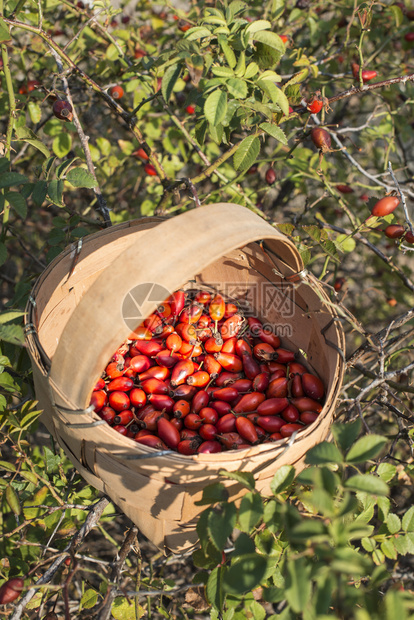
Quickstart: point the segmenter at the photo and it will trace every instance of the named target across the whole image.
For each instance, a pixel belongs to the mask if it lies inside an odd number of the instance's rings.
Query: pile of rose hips
[[[185,455],[247,448],[261,443],[272,442],[288,437],[316,420],[323,407],[324,389],[322,381],[296,360],[295,353],[280,346],[280,339],[257,318],[244,315],[237,304],[225,301],[222,295],[203,290],[185,292],[180,290],[174,293],[130,335],[129,339],[118,349],[95,386],[90,403],[101,418],[116,431],[142,444],[159,450],[171,449]]]

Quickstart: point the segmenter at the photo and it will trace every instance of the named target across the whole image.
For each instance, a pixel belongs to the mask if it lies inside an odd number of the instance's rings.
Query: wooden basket
[[[220,479],[219,470],[253,472],[259,492],[267,494],[275,471],[284,464],[291,464],[300,470],[307,450],[327,436],[343,377],[344,339],[341,325],[319,281],[306,271],[294,245],[274,228],[252,212],[238,205],[221,203],[196,209],[170,219],[148,218],[128,222],[89,236],[60,254],[37,280],[28,303],[26,325],[27,343],[32,362],[36,395],[44,411],[43,421],[87,482],[107,494],[154,544],[176,552],[186,550],[197,542],[196,525],[198,514],[204,509],[195,505],[205,486]],[[254,291],[255,299],[249,301],[252,308],[266,323],[282,326],[282,346],[306,352],[306,363],[323,379],[326,389],[326,401],[318,420],[296,435],[293,442],[287,439],[251,447],[246,450],[188,456],[173,452],[159,453],[117,433],[88,407],[92,390],[111,356],[132,330],[124,319],[123,303],[131,290],[143,283],[154,283],[172,292],[195,280],[197,285],[207,285],[242,301]],[[160,301],[148,295],[139,306],[142,319],[152,313]],[[240,497],[244,490],[234,481],[224,480],[232,500]]]

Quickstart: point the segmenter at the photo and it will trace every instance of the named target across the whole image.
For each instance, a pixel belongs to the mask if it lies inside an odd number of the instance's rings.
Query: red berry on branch
[[[147,175],[152,176],[156,176],[157,174],[157,172],[155,168],[152,164],[146,164],[144,167],[144,169]]]
[[[143,50],[139,48],[136,48],[134,52],[134,57],[137,59],[144,57],[148,54]]]
[[[344,277],[340,277],[336,279],[333,286],[335,291],[338,292],[341,290],[346,281]]]
[[[323,107],[323,103],[322,100],[321,100],[316,97],[315,97],[308,103],[307,104],[307,109],[310,113],[315,114],[319,113]]]
[[[124,94],[124,91],[122,87],[118,85],[116,85],[110,89],[109,93],[112,97],[112,98],[116,100],[122,98]]]
[[[329,151],[331,146],[331,138],[327,131],[320,127],[314,127],[311,132],[311,138],[313,142],[323,153]]]
[[[392,213],[398,206],[400,201],[398,197],[389,196],[381,199],[376,203],[372,209],[371,214],[377,217],[383,217]]]
[[[39,86],[41,86],[41,82],[40,82],[36,80],[29,80],[27,83],[27,90],[28,92],[32,92],[34,90]]]
[[[195,111],[195,106],[191,105],[188,105],[186,108],[186,112],[189,114],[193,114]]]
[[[273,185],[276,180],[276,175],[275,171],[271,166],[266,172],[265,179],[268,185]]]
[[[405,231],[404,226],[396,224],[394,225],[390,225],[385,228],[384,233],[387,237],[391,239],[395,239],[399,238],[403,236]]]
[[[4,605],[12,602],[20,596],[24,586],[24,580],[20,578],[12,578],[1,585],[0,590],[0,605]]]
[[[142,147],[132,153],[133,156],[141,158],[143,160],[147,161],[149,158],[147,154],[143,148]]]
[[[344,184],[340,184],[336,186],[336,189],[340,192],[345,194],[352,193],[353,193],[354,190],[348,185]]]
[[[408,42],[410,43],[414,41],[414,32],[409,32],[405,34],[404,39]]]
[[[73,110],[71,105],[68,101],[64,100],[56,100],[53,105],[52,111],[55,116],[61,120],[72,121],[73,117]]]
[[[405,234],[404,241],[405,242],[406,242],[410,244],[414,244],[414,234],[410,231],[409,231]]]

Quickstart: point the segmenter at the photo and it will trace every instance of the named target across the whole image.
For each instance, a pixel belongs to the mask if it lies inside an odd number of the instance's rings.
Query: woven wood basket
[[[204,508],[195,505],[206,485],[222,479],[219,470],[252,472],[262,493],[267,494],[275,471],[286,463],[301,469],[307,450],[327,436],[343,376],[344,337],[341,325],[319,281],[304,270],[300,256],[292,243],[263,219],[239,205],[222,203],[192,210],[171,219],[147,218],[122,224],[84,238],[82,243],[67,249],[50,264],[35,284],[27,308],[26,331],[27,343],[32,362],[36,394],[43,411],[43,421],[86,481],[108,495],[154,544],[174,552],[184,551],[197,543],[196,524],[198,515]],[[92,390],[111,356],[132,331],[125,319],[125,299],[139,284],[153,283],[171,292],[185,286],[210,286],[231,298],[249,302],[252,310],[267,323],[281,328],[282,345],[306,354],[306,364],[323,379],[326,389],[326,401],[318,420],[296,435],[293,441],[286,439],[237,451],[186,456],[173,452],[159,453],[115,432],[88,407]],[[161,301],[148,296],[140,301],[140,315],[143,321]],[[226,480],[231,500],[241,497],[243,490],[235,481]]]

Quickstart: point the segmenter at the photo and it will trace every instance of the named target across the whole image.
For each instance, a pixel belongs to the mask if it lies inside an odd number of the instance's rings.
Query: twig
[[[402,204],[405,216],[406,221],[411,231],[414,235],[414,230],[413,225],[409,216],[408,210],[407,208],[405,196],[401,189],[393,171],[391,162],[389,160],[388,165],[388,169],[398,191]]]
[[[51,52],[56,61],[62,82],[66,97],[72,107],[73,120],[84,152],[88,170],[95,180],[96,184],[93,190],[96,196],[99,207],[98,210],[100,211],[106,227],[110,227],[112,224],[108,207],[106,202],[102,194],[96,175],[95,168],[93,164],[92,158],[88,143],[89,137],[85,135],[72,99],[67,77],[63,73],[63,66],[59,56],[55,50],[51,47]]]
[[[110,576],[110,584],[108,584],[108,588],[101,608],[97,616],[96,615],[97,620],[109,620],[111,613],[112,603],[118,593],[112,584],[117,584],[121,574],[122,568],[127,556],[130,551],[132,546],[136,544],[138,529],[136,526],[132,526],[125,538],[120,550],[112,564],[112,568]]]
[[[109,504],[109,500],[104,496],[92,507],[84,523],[61,554],[47,571],[40,577],[36,583],[36,588],[33,587],[29,589],[16,606],[10,620],[20,620],[22,614],[26,606],[33,597],[37,591],[38,586],[49,583],[67,557],[69,552],[74,553],[84,539],[98,522],[104,510]]]

